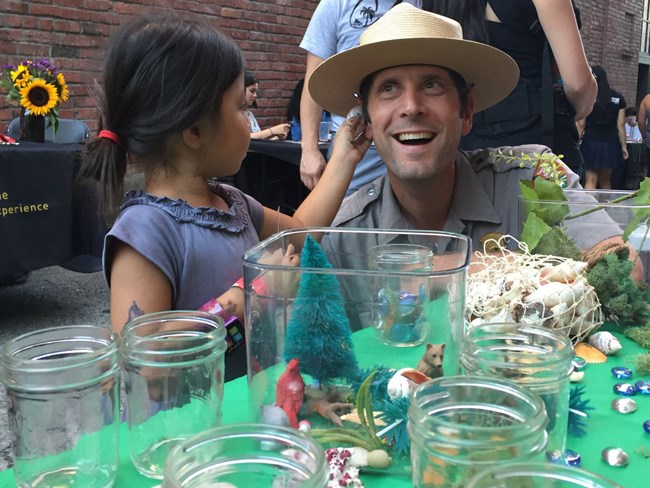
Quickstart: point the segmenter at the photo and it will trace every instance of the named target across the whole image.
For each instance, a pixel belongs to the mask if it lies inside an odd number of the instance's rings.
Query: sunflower
[[[24,87],[31,77],[28,68],[22,64],[17,67],[15,71],[11,70],[10,73],[12,83],[19,89]]]
[[[33,78],[26,86],[20,89],[20,96],[21,94],[20,104],[34,115],[47,115],[57,104],[59,99],[55,85],[47,83],[43,79],[37,78]]]
[[[56,77],[57,82],[59,86],[59,97],[61,101],[67,101],[69,97],[69,90],[67,85],[63,74],[62,73],[58,73]]]

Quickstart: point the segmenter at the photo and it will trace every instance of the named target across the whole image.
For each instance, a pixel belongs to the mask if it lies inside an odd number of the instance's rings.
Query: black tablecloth
[[[82,146],[75,144],[33,143],[24,142],[19,145],[0,145],[0,276],[25,272],[53,265],[63,265],[73,270],[87,272],[101,270],[101,252],[104,232],[97,217],[96,194],[96,184],[90,182],[81,184],[75,181]]]
[[[648,148],[642,143],[636,143],[628,142],[627,145],[629,157],[624,162],[620,168],[616,168],[612,173],[611,179],[613,188],[625,190],[637,190],[641,181],[647,176],[648,170],[648,155],[647,157]]]
[[[283,213],[292,214],[310,191],[301,183],[299,168],[301,156],[301,147],[299,142],[263,140],[252,139],[247,155],[243,162],[240,170],[233,178],[233,184],[266,206],[272,208],[279,208]],[[329,145],[325,144],[319,144],[319,148],[325,157]]]

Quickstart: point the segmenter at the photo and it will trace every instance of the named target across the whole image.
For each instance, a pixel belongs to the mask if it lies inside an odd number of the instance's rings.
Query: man
[[[362,34],[359,46],[334,56],[322,63],[312,74],[309,89],[315,101],[332,113],[345,113],[360,100],[367,120],[364,136],[373,139],[387,168],[387,174],[366,185],[345,200],[334,223],[341,227],[443,230],[465,234],[471,237],[475,249],[482,249],[481,238],[493,232],[518,237],[520,224],[517,198],[520,180],[547,175],[534,154],[547,154],[550,150],[542,146],[521,146],[513,149],[516,155],[526,154],[523,158],[503,158],[497,149],[487,149],[466,153],[458,150],[460,138],[471,130],[473,113],[490,107],[505,97],[517,83],[518,69],[514,61],[503,52],[486,45],[463,40],[460,25],[453,20],[403,4],[395,7]],[[573,227],[570,233],[581,248],[587,248],[611,236],[621,235],[617,225],[600,225],[585,231]],[[565,177],[565,187],[579,188],[578,176],[563,164],[553,162]],[[326,245],[342,249],[338,233]],[[367,241],[366,247],[384,243]],[[352,261],[338,265],[356,266]],[[511,148],[501,148],[501,152],[507,154]]]
[[[307,83],[314,70],[324,59],[357,45],[362,32],[374,23],[392,7],[403,2],[399,0],[321,0],[314,13],[300,45],[307,53],[305,82]],[[312,189],[320,178],[326,163],[318,147],[319,131],[323,110],[312,98],[307,90],[303,90],[300,106],[300,115],[302,134],[301,144],[302,152],[300,167],[301,179],[307,188]],[[358,164],[347,194],[385,173],[385,167],[374,146],[371,146],[362,161]],[[332,132],[336,131],[346,113],[332,116]]]

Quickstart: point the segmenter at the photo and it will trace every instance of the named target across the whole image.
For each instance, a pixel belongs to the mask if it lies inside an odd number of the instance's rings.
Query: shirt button
[[[374,188],[370,188],[369,190],[368,188],[367,194],[370,196],[374,196],[375,192],[375,189]]]

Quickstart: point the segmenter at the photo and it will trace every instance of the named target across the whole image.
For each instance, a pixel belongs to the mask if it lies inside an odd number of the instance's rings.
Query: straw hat
[[[311,76],[308,87],[313,99],[326,110],[344,116],[357,102],[356,96],[363,78],[379,70],[402,65],[436,65],[456,71],[464,78],[473,93],[475,112],[491,107],[506,97],[516,85],[519,77],[519,70],[515,61],[503,51],[487,45],[463,39],[461,26],[458,22],[443,16],[421,10],[409,4],[401,3],[391,9],[360,36],[360,45],[330,57],[318,66]]]

